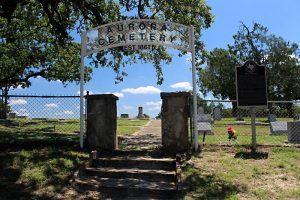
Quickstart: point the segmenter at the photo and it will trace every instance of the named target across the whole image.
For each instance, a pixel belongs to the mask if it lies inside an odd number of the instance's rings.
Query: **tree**
[[[236,35],[233,36],[234,40],[234,45],[228,45],[228,49],[215,49],[207,54],[207,67],[199,71],[201,82],[199,82],[201,91],[205,94],[210,91],[212,92],[214,96],[224,99],[236,99],[235,88],[235,66],[242,65],[245,61],[250,59],[253,60],[259,64],[266,65],[267,67],[268,98],[274,100],[295,100],[299,97],[300,85],[300,74],[299,49],[297,44],[288,42],[282,38],[268,33],[268,29],[258,23],[254,23],[252,29],[251,29],[242,23],[240,28]],[[291,117],[293,114],[292,103],[287,105]],[[234,102],[233,107],[233,113],[236,109],[236,105]]]
[[[7,104],[4,103],[3,98],[1,98],[0,101],[0,119],[6,119],[7,114],[10,112],[11,112],[11,107]],[[3,97],[2,95],[1,97]]]
[[[8,102],[8,93],[11,88],[22,87],[30,87],[32,78],[40,76],[50,81],[55,80],[61,80],[63,83],[75,81],[79,81],[80,57],[80,45],[71,41],[63,46],[58,43],[53,35],[50,34],[50,29],[46,26],[47,22],[37,12],[33,10],[34,6],[29,5],[25,8],[33,12],[24,12],[18,7],[14,14],[14,18],[9,21],[0,17],[0,86],[3,98],[5,99],[3,101],[7,108]],[[88,74],[92,70],[87,67],[86,79],[89,79]],[[2,118],[6,118],[6,115],[2,114]]]
[[[173,1],[143,0],[121,0],[118,2],[114,0],[105,1],[101,0],[90,1],[86,0],[12,0],[8,1],[0,1],[0,36],[1,40],[0,47],[1,58],[0,69],[0,87],[6,98],[10,88],[19,86],[26,87],[30,87],[30,78],[41,76],[50,81],[59,79],[65,83],[79,80],[79,44],[73,43],[72,31],[77,30],[79,33],[93,27],[105,24],[113,21],[124,20],[134,18],[140,19],[144,18],[165,20],[195,26],[196,48],[196,58],[199,66],[202,62],[204,45],[200,40],[200,30],[204,28],[209,28],[213,20],[213,16],[210,12],[210,7],[206,5],[205,0],[177,0]],[[107,67],[113,69],[116,74],[116,82],[123,81],[123,77],[127,75],[124,69],[124,66],[140,60],[153,63],[157,74],[157,83],[161,84],[163,80],[163,76],[161,68],[161,60],[169,64],[172,60],[172,56],[167,52],[165,47],[159,47],[148,52],[125,52],[122,48],[118,48],[102,51],[91,57],[91,64],[96,67]],[[87,68],[86,75],[86,80],[90,79],[87,75],[91,72],[91,68]],[[182,56],[186,53],[181,51],[178,55]]]
[[[200,30],[204,28],[209,28],[213,20],[213,16],[210,12],[210,7],[206,4],[205,0],[177,0],[171,1],[149,0],[118,0],[120,1],[110,0],[107,1],[99,0],[92,1],[86,0],[81,1],[77,0],[13,0],[9,1],[0,1],[0,16],[9,23],[17,18],[14,16],[21,10],[29,15],[34,12],[40,18],[45,20],[44,26],[48,27],[50,31],[49,34],[53,36],[56,42],[64,45],[71,41],[72,39],[70,34],[72,30],[76,29],[80,32],[96,26],[102,25],[114,21],[134,18],[141,19],[155,19],[171,21],[188,25],[192,25],[195,27],[196,47],[196,56],[199,66],[202,62],[202,52],[204,48],[204,44],[200,40]],[[97,67],[108,67],[113,69],[116,73],[116,81],[122,81],[126,73],[122,67],[128,64],[135,62],[139,59],[145,61],[152,62],[157,73],[158,84],[162,84],[163,76],[161,68],[161,61],[168,63],[172,61],[172,56],[168,54],[165,47],[160,47],[152,50],[150,53],[137,52],[124,52],[122,48],[117,48],[103,51],[92,57],[92,63]],[[180,52],[181,56],[185,52]]]

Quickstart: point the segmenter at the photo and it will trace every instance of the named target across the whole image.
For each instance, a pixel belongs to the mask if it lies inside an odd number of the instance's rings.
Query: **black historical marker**
[[[236,67],[236,79],[237,101],[237,106],[243,108],[260,107],[262,108],[267,107],[267,100],[266,71],[266,67],[264,66],[257,65],[254,61],[248,60],[250,61],[246,61],[244,65],[239,67]]]

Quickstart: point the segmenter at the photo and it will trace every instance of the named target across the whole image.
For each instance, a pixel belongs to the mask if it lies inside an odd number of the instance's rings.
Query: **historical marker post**
[[[250,110],[251,114],[252,139],[252,150],[256,152],[256,135],[255,116],[256,110],[260,109],[267,108],[267,102],[268,104],[267,95],[266,72],[266,67],[259,65],[252,60],[248,60],[241,66],[236,67],[236,82],[237,104],[238,108],[246,109]]]

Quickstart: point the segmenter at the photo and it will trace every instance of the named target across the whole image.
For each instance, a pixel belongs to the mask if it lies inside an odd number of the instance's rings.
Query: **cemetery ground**
[[[183,169],[184,199],[273,199],[300,199],[300,149],[292,147],[259,147],[259,152],[255,154],[250,153],[249,149],[237,146],[229,147],[217,147],[205,146],[202,152],[192,157],[186,164]]]
[[[285,147],[259,146],[258,151],[264,153],[251,154],[249,149],[244,146],[235,145],[231,146],[218,146],[222,140],[227,141],[225,124],[234,123],[232,119],[224,119],[213,124],[215,135],[207,135],[206,142],[212,137],[218,138],[203,146],[202,151],[198,154],[192,156],[183,167],[183,190],[182,194],[184,199],[300,199],[300,149],[296,147]],[[0,123],[0,142],[12,143],[4,148],[0,146],[0,199],[84,199],[88,197],[92,199],[97,199],[97,195],[93,193],[83,194],[77,193],[72,184],[74,172],[88,159],[88,149],[81,151],[79,147],[78,127],[78,120],[67,120],[63,122],[57,122],[54,133],[53,123],[42,120],[26,120],[22,119],[13,125]],[[124,135],[129,136],[148,123],[148,120],[137,120],[118,119],[118,135]],[[31,141],[37,138],[55,141],[46,145],[30,146],[31,145],[19,146],[13,141]],[[279,141],[285,140],[287,136],[269,136],[269,126],[257,126],[257,132],[264,133],[266,138],[270,137],[269,142],[274,137]],[[56,143],[56,138],[71,138],[73,143]],[[235,126],[240,133],[247,132],[248,125]],[[239,136],[239,143],[245,142],[250,143],[250,136],[243,138],[243,134]],[[73,134],[66,127],[72,128]],[[263,123],[262,119],[257,119]],[[198,139],[202,141],[202,136]],[[286,121],[287,119],[279,119]]]

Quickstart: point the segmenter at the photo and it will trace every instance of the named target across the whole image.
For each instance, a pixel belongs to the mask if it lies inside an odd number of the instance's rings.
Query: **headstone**
[[[222,119],[221,109],[219,107],[215,107],[213,111],[214,120],[217,121],[223,120]]]
[[[17,115],[15,114],[17,113],[9,113],[9,119],[15,119]]]
[[[204,108],[200,106],[199,108],[198,106],[197,114],[199,115],[200,114],[204,114]]]
[[[210,134],[212,133],[211,124],[207,122],[198,122],[197,125],[197,129],[199,134],[202,133],[206,132],[206,133]]]
[[[129,118],[129,114],[121,114],[120,117],[123,118]]]
[[[238,113],[236,119],[236,121],[244,121],[244,119],[241,113]]]
[[[300,121],[291,121],[293,122],[289,122],[287,123],[288,135],[288,142],[300,144]]]
[[[269,122],[276,122],[276,115],[274,114],[269,114],[268,119]]]
[[[198,114],[197,117],[197,122],[207,122],[211,123],[212,122],[211,115],[209,114]]]
[[[137,118],[142,119],[144,118],[143,109],[143,107],[138,107],[138,114]]]
[[[279,122],[272,122],[270,123],[271,135],[275,136],[278,135],[287,135],[287,122],[277,121]]]
[[[25,116],[21,116],[17,115],[16,118],[21,119],[27,119],[29,117]]]

